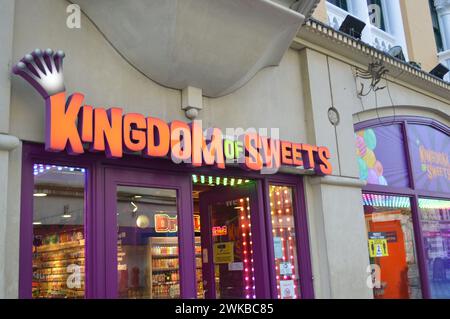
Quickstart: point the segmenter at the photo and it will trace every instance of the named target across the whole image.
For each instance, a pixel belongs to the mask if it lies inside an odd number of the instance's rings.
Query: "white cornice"
[[[366,66],[374,59],[383,61],[388,70],[390,75],[394,76],[399,80],[406,82],[413,86],[438,96],[449,104],[450,96],[450,83],[444,81],[436,77],[405,62],[392,57],[385,52],[378,50],[371,46],[361,41],[359,41],[316,20],[310,19],[306,24],[299,32],[291,47],[299,49],[309,46],[305,42],[333,53],[344,57],[352,61],[356,64]]]

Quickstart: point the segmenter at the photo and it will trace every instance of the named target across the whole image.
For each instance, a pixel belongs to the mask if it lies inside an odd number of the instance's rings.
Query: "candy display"
[[[151,298],[159,299],[180,298],[180,288],[179,261],[178,254],[179,250],[177,237],[154,237],[149,239],[151,256],[150,254],[151,276]],[[202,266],[200,237],[196,237],[195,242],[196,264],[197,291],[199,299],[203,297]]]
[[[361,130],[355,133],[356,144],[356,153],[358,157],[358,161],[359,173],[360,179],[366,181],[370,184],[381,185],[389,185],[384,175],[383,177],[384,171],[383,164],[378,160],[376,155],[377,139],[376,132],[372,129]]]
[[[72,229],[57,233],[48,233],[44,235],[35,235],[33,242],[33,273],[32,294],[33,298],[84,298],[85,257],[85,246],[83,233],[82,229]]]

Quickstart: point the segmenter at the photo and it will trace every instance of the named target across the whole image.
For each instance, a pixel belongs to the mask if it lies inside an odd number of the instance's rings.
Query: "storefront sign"
[[[222,236],[226,236],[227,234],[227,226],[214,226],[216,227],[212,227],[212,233],[213,237]]]
[[[175,233],[178,231],[177,220],[177,216],[171,216],[167,214],[155,214],[154,217],[155,232],[160,233]],[[200,216],[198,215],[194,215],[194,232],[200,232]]]
[[[234,262],[234,242],[225,242],[221,243],[215,243],[213,247],[213,259],[215,264],[228,264]]]
[[[46,102],[46,139],[45,147],[47,151],[56,152],[66,151],[70,154],[76,155],[85,153],[87,147],[91,152],[105,152],[108,158],[122,158],[125,152],[138,154],[151,158],[170,158],[176,163],[188,163],[194,166],[211,165],[224,169],[226,163],[232,162],[237,163],[250,170],[260,171],[267,168],[274,172],[282,165],[303,167],[307,169],[314,169],[317,174],[322,175],[331,174],[330,152],[327,147],[284,141],[261,136],[255,133],[245,133],[230,139],[223,136],[219,128],[210,128],[204,132],[201,121],[194,121],[190,124],[176,120],[169,123],[157,118],[136,113],[125,113],[122,108],[114,107],[107,109],[84,104],[84,95],[76,92],[67,98],[62,73],[62,61],[64,53],[38,50],[26,56],[14,67],[13,72],[24,78],[42,95]],[[47,66],[43,72],[37,72],[34,67],[41,64]]]

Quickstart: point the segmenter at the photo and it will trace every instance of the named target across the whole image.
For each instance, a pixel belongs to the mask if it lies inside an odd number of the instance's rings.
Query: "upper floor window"
[[[348,9],[347,0],[326,0],[330,3],[331,3],[336,6],[346,11],[348,11]]]
[[[382,0],[367,0],[368,10],[370,22],[371,24],[384,31],[386,31],[386,26],[384,14],[384,1]]]
[[[433,30],[437,48],[438,52],[440,52],[444,51],[442,36],[439,24],[438,15],[436,8],[434,4],[434,0],[429,0],[429,5],[431,14]]]

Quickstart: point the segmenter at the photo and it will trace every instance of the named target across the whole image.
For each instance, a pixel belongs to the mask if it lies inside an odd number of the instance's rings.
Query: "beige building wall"
[[[428,71],[438,64],[437,50],[432,25],[431,16],[428,1],[424,0],[400,0],[404,26],[409,56],[410,60],[420,63],[423,70]]]

